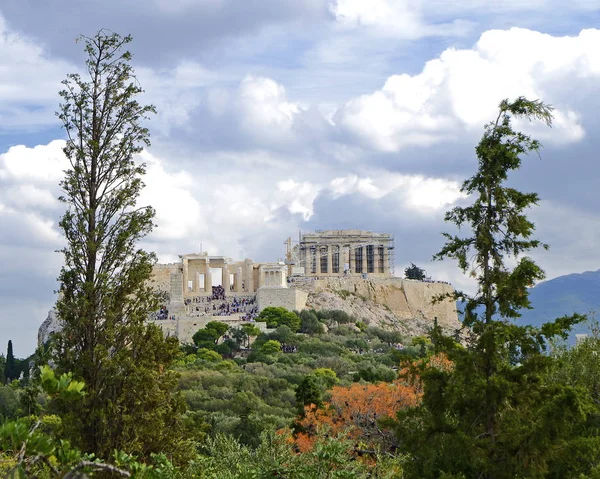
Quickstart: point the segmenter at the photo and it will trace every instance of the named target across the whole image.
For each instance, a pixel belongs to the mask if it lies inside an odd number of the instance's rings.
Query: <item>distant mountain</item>
[[[540,283],[530,290],[530,299],[534,310],[522,310],[522,317],[516,322],[520,324],[529,324],[537,326],[561,316],[577,313],[585,314],[596,311],[600,313],[600,270],[581,273],[565,275]],[[575,332],[587,332],[587,325],[580,325]]]

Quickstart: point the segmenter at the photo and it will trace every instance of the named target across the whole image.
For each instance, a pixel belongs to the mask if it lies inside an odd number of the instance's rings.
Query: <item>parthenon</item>
[[[393,276],[394,254],[394,241],[392,235],[385,233],[376,233],[360,230],[324,230],[300,235],[298,245],[291,247],[291,239],[288,239],[288,246],[287,263],[289,267],[288,276],[318,277],[341,276],[358,276],[389,277]]]

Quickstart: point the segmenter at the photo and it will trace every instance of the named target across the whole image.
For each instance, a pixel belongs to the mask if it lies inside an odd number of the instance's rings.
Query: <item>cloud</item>
[[[208,69],[196,61],[183,60],[173,68],[156,70],[146,67],[136,68],[136,74],[144,91],[140,100],[154,105],[157,109],[157,115],[151,119],[151,129],[161,136],[168,136],[173,128],[179,128],[192,129],[194,125],[190,124],[191,115],[202,103],[208,88],[222,79],[220,75]]]
[[[335,114],[334,121],[343,129],[358,137],[364,144],[381,151],[396,151],[411,145],[426,146],[481,131],[482,125],[493,118],[500,100],[524,95],[529,98],[540,98],[556,106],[554,130],[540,129],[535,133],[552,143],[567,143],[580,141],[585,134],[579,113],[571,108],[569,96],[562,93],[556,84],[563,84],[565,78],[577,82],[600,77],[600,52],[594,46],[600,39],[600,30],[585,30],[575,37],[556,37],[524,29],[514,28],[506,31],[494,30],[484,33],[474,47],[468,50],[447,49],[438,58],[428,61],[421,72],[415,75],[405,74],[391,76],[380,90],[350,100]]]
[[[65,145],[64,140],[55,140],[46,145],[39,145],[33,148],[29,148],[23,145],[19,145],[12,147],[5,153],[0,154],[0,180],[23,181],[31,181],[37,184],[48,184],[57,185],[59,181],[64,176],[63,172],[68,166],[68,161],[62,151]]]
[[[497,16],[512,14],[511,24],[523,26],[523,12],[535,12],[537,17],[543,16],[558,6],[565,15],[598,11],[600,6],[596,0],[577,0],[567,4],[553,0],[501,0],[492,2],[485,0],[471,0],[467,2],[449,2],[445,0],[372,0],[368,2],[361,0],[330,0],[329,8],[337,26],[345,30],[361,30],[375,37],[393,38],[403,40],[412,40],[428,37],[451,37],[466,35],[476,28],[478,23]]]
[[[219,123],[224,128],[226,123],[231,133],[243,136],[252,142],[263,144],[283,144],[296,141],[294,128],[303,110],[299,103],[289,101],[284,86],[270,78],[248,75],[234,88],[214,88],[208,93],[207,100],[208,111]]]
[[[374,178],[369,177],[363,178],[353,175],[333,179],[330,183],[331,197],[336,198],[350,194],[358,193],[370,199],[379,199],[393,193],[398,195],[400,207],[411,210],[417,213],[424,213],[428,211],[437,211],[446,207],[465,197],[460,191],[460,185],[456,182],[438,178],[427,178],[420,175],[413,175],[395,174],[387,172],[381,172]]]
[[[133,50],[135,56],[149,66],[167,62],[173,59],[176,64],[180,58],[194,56],[200,53],[210,55],[228,41],[243,38],[251,42],[253,36],[264,30],[281,25],[289,30],[325,21],[327,17],[327,0],[297,0],[293,1],[265,0],[258,2],[240,2],[236,0],[120,0],[107,0],[103,2],[80,2],[67,4],[63,1],[53,5],[32,0],[24,0],[17,2],[2,2],[2,13],[10,20],[14,28],[28,31],[43,39],[50,49],[68,58],[76,58],[79,51],[73,49],[72,40],[82,32],[89,35],[102,28],[109,28],[122,34],[131,33],[135,39]],[[62,28],[55,28],[59,23]]]
[[[458,20],[446,23],[428,24],[424,17],[422,3],[409,0],[372,0],[368,2],[361,0],[335,0],[330,3],[330,10],[340,26],[347,28],[366,27],[376,35],[389,36],[406,39],[416,39],[428,36],[445,36],[464,35],[469,28],[469,22]]]
[[[540,267],[546,271],[548,279],[561,275],[590,270],[596,270],[600,268],[600,253],[597,246],[597,240],[600,235],[600,215],[596,211],[585,211],[578,206],[572,206],[552,200],[540,201],[540,206],[531,212],[531,218],[537,226],[536,236],[545,242],[549,242],[549,250],[538,250],[533,255]]]
[[[14,131],[24,127],[31,128],[37,128],[44,127],[56,122],[54,114],[54,106],[58,104],[57,92],[61,89],[61,82],[67,71],[74,71],[73,67],[64,61],[51,58],[44,49],[31,39],[10,29],[4,18],[0,14],[0,99],[0,131]]]

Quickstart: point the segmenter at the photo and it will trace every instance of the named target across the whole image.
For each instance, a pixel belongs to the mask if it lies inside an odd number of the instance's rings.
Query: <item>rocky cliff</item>
[[[361,319],[369,324],[377,325],[386,329],[397,330],[409,336],[425,334],[433,324],[435,317],[446,333],[451,333],[460,327],[454,301],[446,300],[433,304],[434,297],[454,292],[451,284],[432,282],[423,282],[396,278],[374,279],[344,278],[325,278],[318,280],[295,282],[294,286],[307,292],[308,296],[306,307],[318,310],[342,310]]]
[[[38,347],[46,343],[50,337],[52,333],[62,330],[62,325],[61,321],[58,317],[57,312],[55,309],[50,310],[46,319],[40,326],[38,330]]]

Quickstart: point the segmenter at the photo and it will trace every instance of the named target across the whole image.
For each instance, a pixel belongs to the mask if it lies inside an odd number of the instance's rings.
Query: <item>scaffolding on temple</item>
[[[384,233],[375,233],[359,230],[319,230],[313,233],[304,234],[300,233],[296,246],[292,246],[292,240],[290,236],[284,243],[286,247],[286,258],[285,262],[288,266],[288,273],[290,277],[296,275],[305,276],[320,275],[373,274],[387,276],[394,276],[395,253],[394,235]]]
[[[395,265],[395,239],[393,234],[391,234],[390,237],[390,244],[387,249],[388,259],[388,265],[389,273],[393,278],[395,273],[394,269]]]

